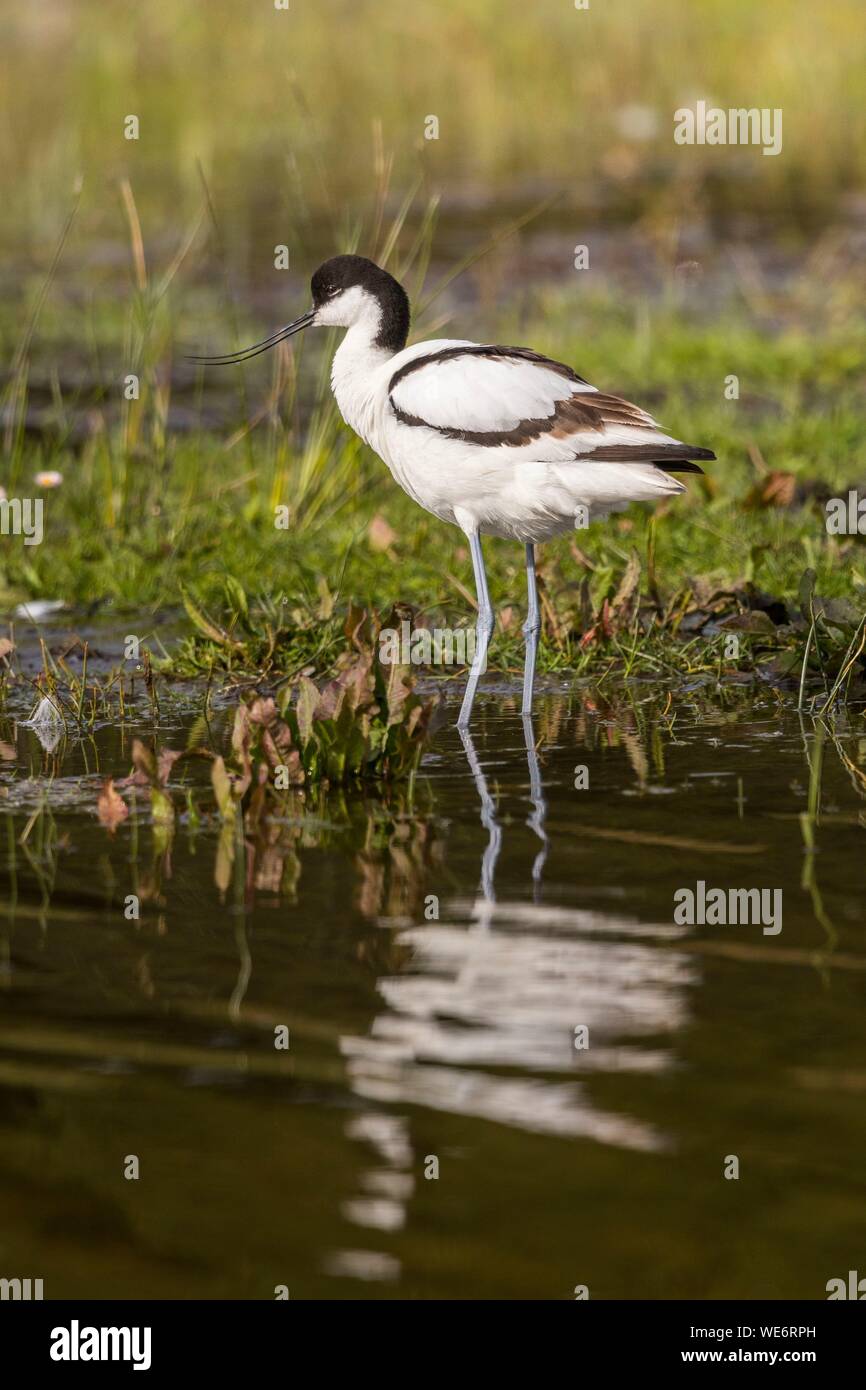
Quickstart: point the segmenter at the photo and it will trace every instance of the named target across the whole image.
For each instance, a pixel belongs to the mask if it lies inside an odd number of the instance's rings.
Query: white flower
[[[659,127],[658,113],[651,107],[640,104],[629,104],[620,108],[616,114],[616,121],[619,131],[623,138],[635,141],[651,140],[657,135]]]

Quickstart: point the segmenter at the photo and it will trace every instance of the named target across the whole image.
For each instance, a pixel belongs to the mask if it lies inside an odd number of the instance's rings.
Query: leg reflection
[[[535,859],[532,870],[534,902],[540,902],[542,893],[542,881],[543,869],[548,855],[549,841],[545,828],[547,810],[531,714],[525,714],[522,718],[530,779],[530,798],[533,810],[526,823],[535,833],[541,842],[541,847]]]
[[[488,843],[482,858],[481,889],[484,898],[490,902],[495,901],[494,879],[496,865],[501,848],[502,832],[496,816],[496,806],[489,790],[485,776],[481,768],[471,735],[467,729],[459,729],[460,735],[470,768],[481,802],[481,822],[488,832]]]
[[[502,844],[502,830],[498,820],[496,804],[491,794],[471,734],[463,728],[460,735],[481,804],[480,820],[488,832],[488,843],[482,857],[481,878],[481,891],[485,900],[491,903],[495,901],[495,871]],[[522,719],[529,774],[529,787],[532,812],[525,822],[542,843],[532,866],[533,902],[541,901],[543,871],[549,848],[549,840],[545,827],[547,808],[531,716],[525,714]]]

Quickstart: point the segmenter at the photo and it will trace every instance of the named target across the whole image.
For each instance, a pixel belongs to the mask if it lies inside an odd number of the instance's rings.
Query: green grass
[[[36,596],[153,610],[179,604],[183,586],[205,605],[221,604],[227,576],[249,595],[325,617],[339,601],[386,607],[398,600],[465,618],[472,570],[461,534],[415,507],[394,484],[385,469],[324,406],[310,425],[276,405],[251,432],[165,434],[166,397],[146,386],[134,423],[96,430],[80,449],[21,439],[6,477],[9,494],[32,491],[32,476],[43,467],[63,472],[63,486],[46,494],[46,541],[36,548],[5,538],[0,559],[0,593],[5,602]],[[830,495],[866,479],[863,391],[866,321],[853,298],[846,313],[819,325],[806,313],[775,331],[734,305],[708,326],[680,304],[641,305],[636,316],[608,300],[590,301],[570,295],[541,292],[519,322],[509,314],[496,327],[502,337],[532,343],[574,364],[588,379],[649,405],[675,434],[714,448],[719,459],[655,520],[655,562],[659,581],[668,591],[695,577],[722,586],[745,577],[778,594],[794,593],[804,568],[815,568],[822,596],[851,596],[866,579],[860,540],[827,536],[820,497],[782,508],[749,505],[763,470],[784,471]],[[650,511],[638,507],[574,537],[590,561],[594,599],[622,572],[632,546],[645,553]],[[499,606],[523,603],[520,548],[495,541],[486,543],[494,598]],[[542,549],[543,561],[563,584],[584,577],[566,538]],[[271,389],[267,365],[246,374],[246,401],[254,416]],[[376,516],[384,518],[393,534],[385,550],[377,549],[369,527]],[[740,400],[724,399],[725,378],[734,371],[740,379]],[[290,508],[289,530],[275,527],[275,507]],[[313,366],[304,363],[301,380],[315,377]]]
[[[584,306],[582,340],[569,336],[567,309],[544,297],[524,336],[577,363],[589,378],[647,400],[672,431],[715,448],[719,459],[685,496],[654,511],[641,507],[541,548],[540,574],[545,598],[540,670],[583,672],[613,663],[625,673],[721,675],[738,664],[723,659],[724,631],[708,639],[679,632],[682,619],[699,608],[710,615],[713,591],[738,591],[715,605],[717,617],[728,618],[751,605],[754,589],[786,601],[800,631],[741,631],[742,670],[776,657],[780,672],[796,679],[808,625],[797,597],[803,571],[814,570],[819,598],[852,600],[839,629],[823,629],[810,654],[812,670],[836,676],[864,602],[864,559],[860,538],[832,537],[826,531],[821,499],[865,478],[862,384],[866,331],[857,315],[818,339],[791,328],[773,341],[741,312],[707,330],[670,307],[644,313],[640,333],[611,304]],[[101,604],[136,615],[186,603],[192,632],[171,655],[170,668],[183,675],[218,671],[297,678],[303,670],[325,676],[347,645],[344,618],[350,603],[378,611],[383,621],[395,602],[426,616],[431,625],[458,626],[473,622],[471,566],[462,534],[418,509],[392,482],[383,465],[328,415],[315,460],[290,444],[295,423],[274,418],[229,448],[225,436],[158,437],[143,426],[130,452],[112,431],[99,431],[82,453],[18,449],[19,484],[39,465],[62,470],[64,485],[47,495],[46,540],[39,548],[6,539],[0,572],[4,600],[55,596],[83,605]],[[521,547],[488,539],[486,549],[493,601],[500,615],[490,665],[517,671],[523,658],[520,625],[525,598]],[[643,622],[630,601],[603,623],[588,647],[583,639],[617,591],[635,551],[642,561]],[[770,472],[790,473],[807,490],[803,501],[787,507],[753,505]],[[732,363],[740,369],[741,399],[726,402],[722,385]],[[274,508],[286,503],[293,515],[288,531],[274,526]],[[647,597],[652,590],[656,615],[648,631]],[[263,386],[249,381],[251,400]]]

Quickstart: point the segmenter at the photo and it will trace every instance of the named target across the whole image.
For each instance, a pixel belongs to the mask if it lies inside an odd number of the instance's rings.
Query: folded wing
[[[472,447],[508,450],[510,456],[542,461],[587,460],[652,463],[670,472],[702,472],[695,460],[712,460],[715,456],[710,450],[685,444],[665,433],[649,413],[618,397],[601,393],[566,366],[524,348],[460,344],[414,357],[396,370],[389,383],[389,400],[396,419],[407,428],[427,429]]]

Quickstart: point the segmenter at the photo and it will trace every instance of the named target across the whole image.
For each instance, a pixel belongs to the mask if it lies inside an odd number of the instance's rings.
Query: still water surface
[[[0,1275],[44,1278],[46,1297],[271,1298],[280,1284],[295,1298],[572,1298],[579,1284],[594,1298],[826,1298],[825,1285],[866,1259],[866,955],[863,900],[866,823],[859,716],[826,738],[769,692],[666,693],[636,684],[602,698],[585,687],[540,696],[531,753],[510,693],[481,700],[470,745],[448,726],[437,732],[414,785],[384,794],[311,795],[237,859],[224,896],[213,881],[219,826],[190,809],[207,802],[207,768],[185,763],[172,792],[179,816],[173,837],[152,826],[144,800],[112,835],[95,818],[100,777],[128,773],[130,737],[153,735],[147,712],[46,753],[34,731],[2,721],[0,985]],[[710,887],[782,888],[783,931],[770,936],[758,925],[676,925],[673,894],[702,880]],[[202,701],[163,701],[159,741],[184,747]],[[228,723],[218,710],[206,732],[218,744]],[[811,763],[813,807],[820,787],[820,813],[806,826]],[[140,920],[124,918],[129,893],[141,897]],[[128,1155],[138,1156],[139,1180],[123,1177]],[[288,1052],[273,1045],[280,1027],[289,1028]]]

